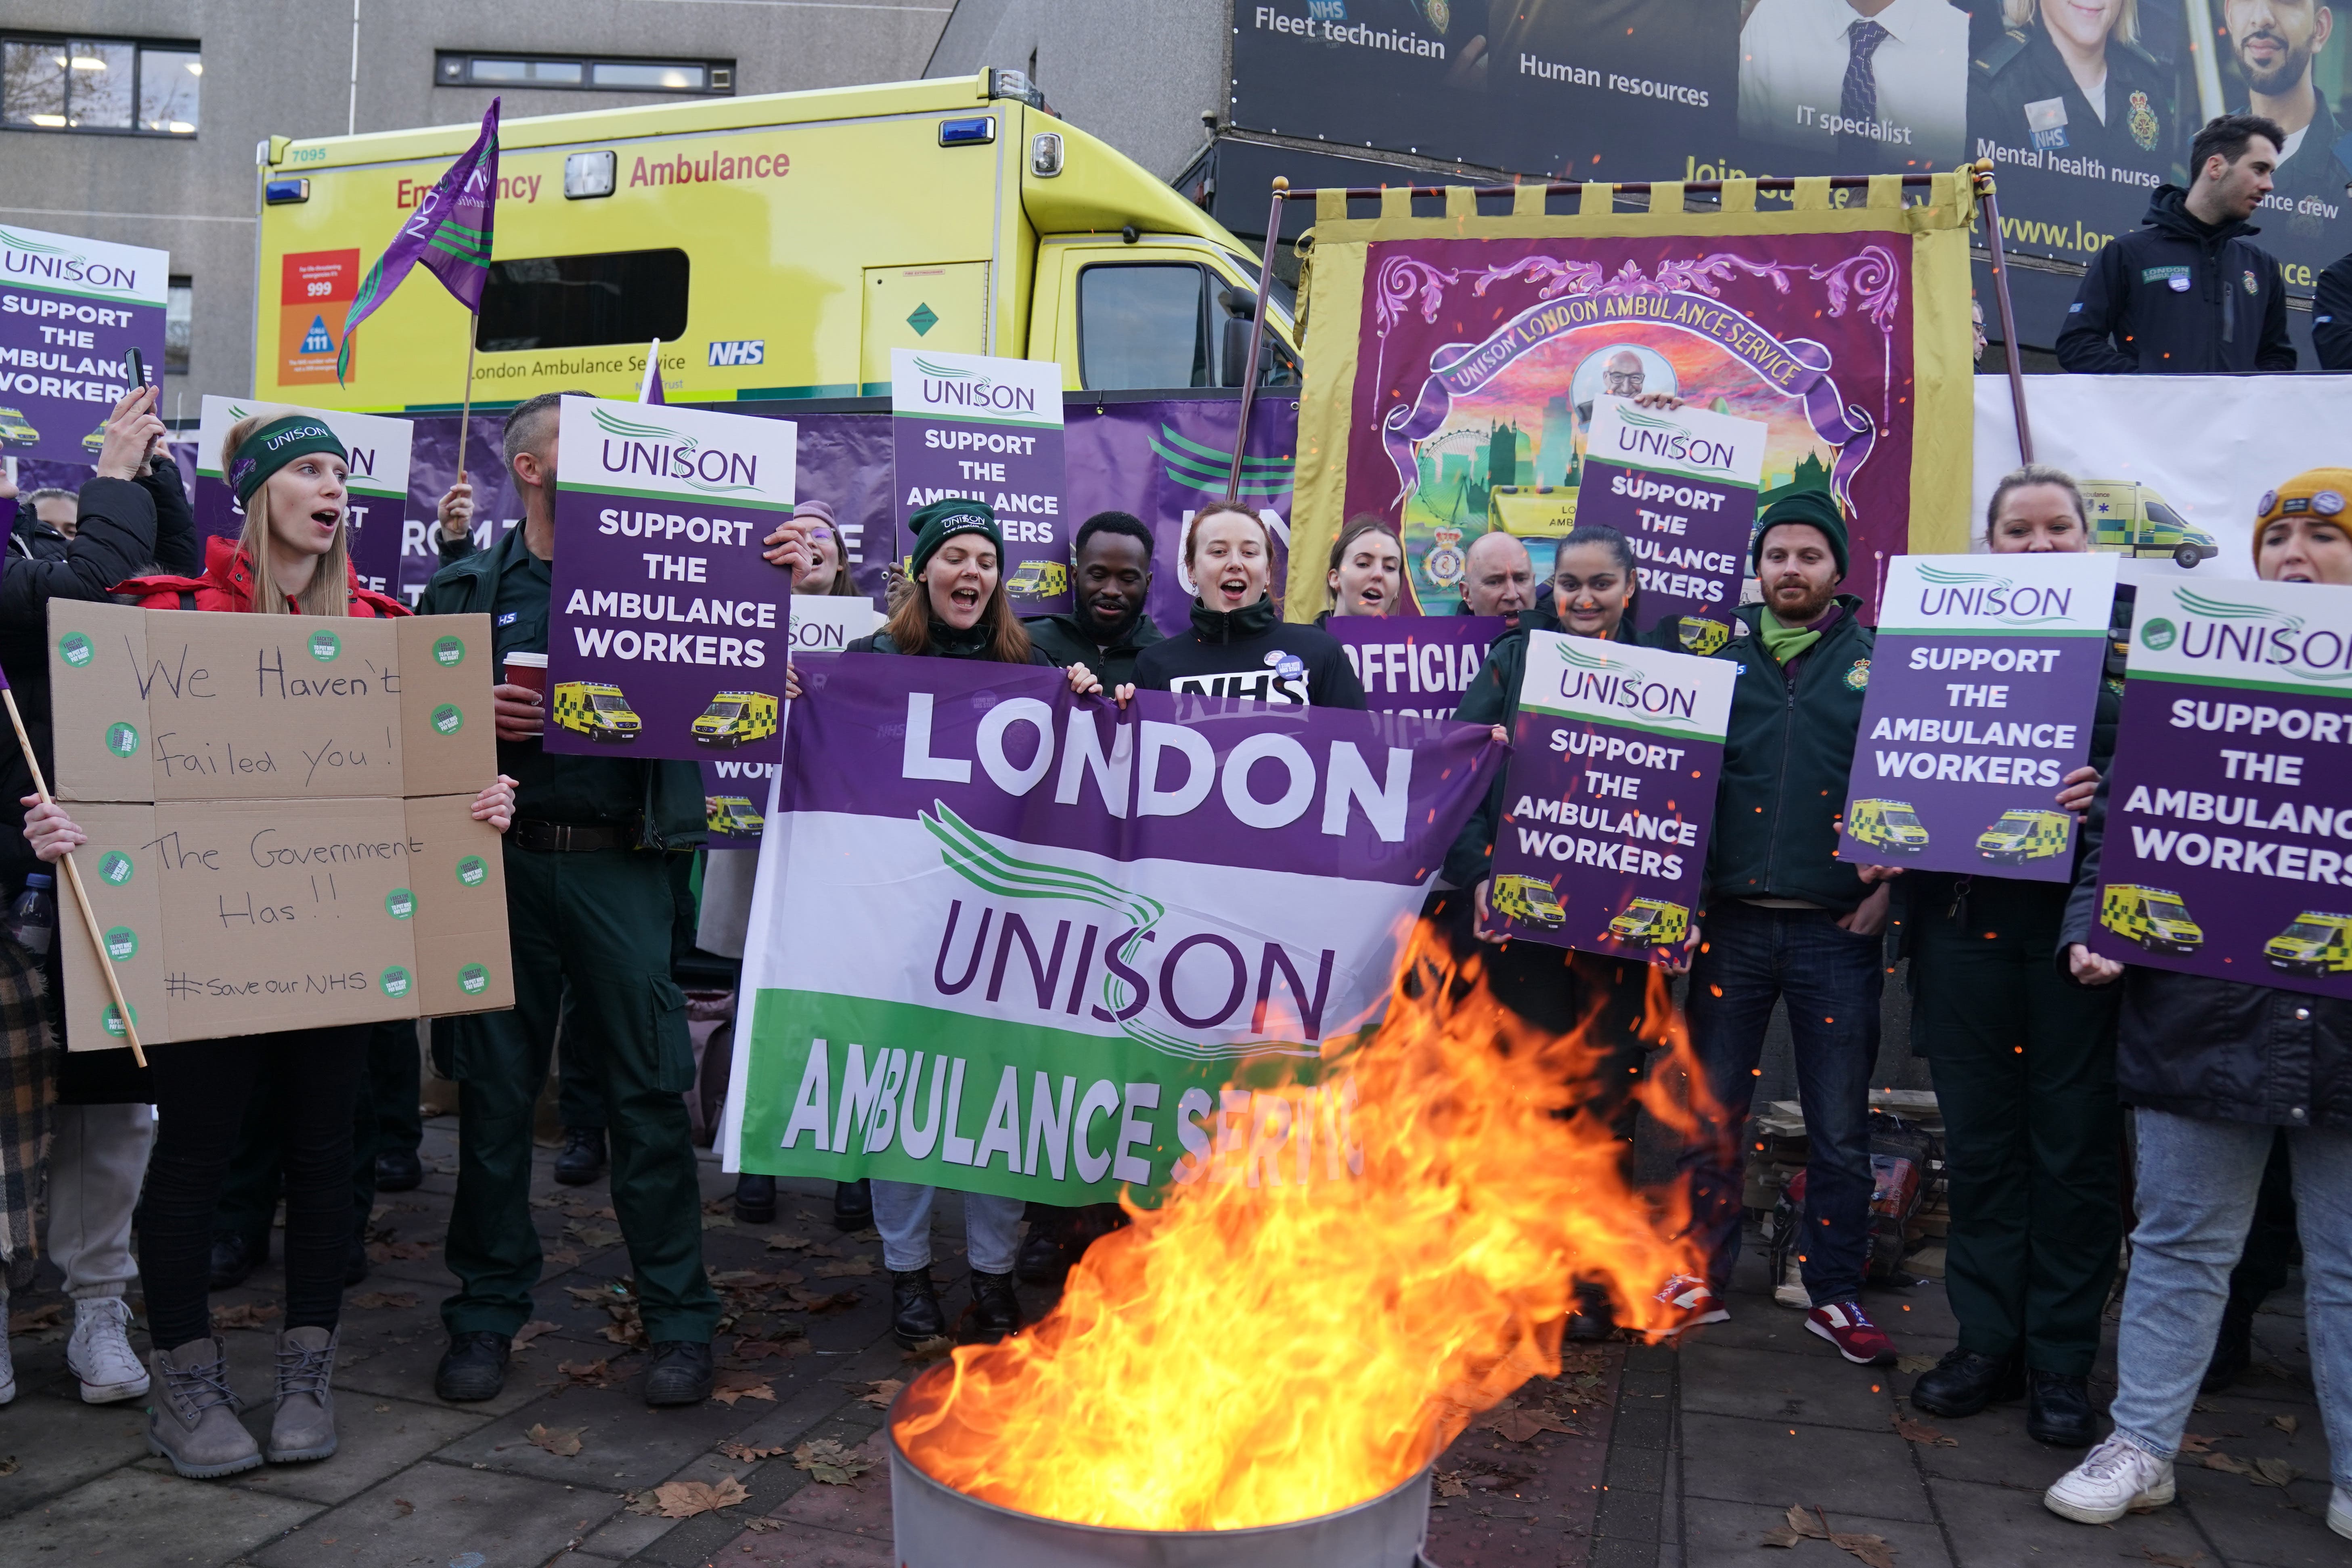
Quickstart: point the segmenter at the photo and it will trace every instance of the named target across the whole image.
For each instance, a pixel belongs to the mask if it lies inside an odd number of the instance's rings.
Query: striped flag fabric
[[[348,370],[353,332],[405,279],[412,268],[421,262],[470,311],[478,314],[491,253],[498,184],[499,99],[494,99],[486,112],[476,142],[433,185],[362,281],[348,312],[337,354],[338,383],[342,384]]]

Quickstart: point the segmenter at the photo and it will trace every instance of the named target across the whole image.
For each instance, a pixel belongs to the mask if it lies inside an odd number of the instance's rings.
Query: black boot
[[[1059,1288],[1073,1261],[1068,1213],[1038,1204],[1032,1207],[1040,1216],[1032,1220],[1016,1255],[1015,1272],[1021,1280],[1036,1285]]]
[[[1923,1412],[1944,1418],[1962,1418],[1978,1413],[1990,1404],[2015,1400],[2026,1391],[2021,1362],[2015,1353],[1994,1359],[1961,1348],[1947,1352],[1937,1365],[1919,1377],[1908,1395],[1913,1405]]]
[[[856,1181],[837,1183],[834,1201],[834,1225],[844,1233],[868,1227],[874,1220],[870,1180],[861,1179]]]
[[[604,1172],[607,1163],[605,1133],[603,1128],[565,1129],[565,1142],[554,1163],[553,1173],[556,1180],[562,1184],[576,1186],[591,1184]]]
[[[2210,1393],[2226,1389],[2244,1374],[2251,1363],[2251,1331],[2253,1310],[2232,1295],[2226,1306],[2212,1355],[2200,1384],[2200,1391]]]
[[[2089,1398],[2086,1377],[2045,1372],[2036,1369],[2028,1373],[2030,1385],[2027,1433],[2034,1440],[2055,1447],[2082,1448],[2090,1447],[2098,1437],[2098,1419]]]
[[[1014,1288],[1013,1274],[991,1274],[974,1269],[971,1275],[973,1300],[964,1326],[966,1342],[992,1342],[1017,1332],[1024,1323]]]
[[[945,1333],[944,1315],[928,1268],[913,1270],[890,1270],[893,1303],[892,1332],[908,1349]]]
[[[1612,1304],[1605,1289],[1580,1284],[1575,1287],[1573,1304],[1565,1327],[1565,1336],[1570,1341],[1591,1342],[1610,1340],[1615,1331]]]
[[[226,1290],[243,1283],[257,1268],[268,1261],[269,1247],[268,1239],[266,1234],[257,1241],[235,1235],[215,1237],[211,1255],[209,1287],[214,1291]]]
[[[379,1153],[375,1158],[376,1188],[379,1193],[399,1193],[415,1189],[421,1184],[423,1169],[418,1153],[414,1150],[393,1150]]]
[[[351,1239],[348,1249],[343,1282],[347,1289],[365,1280],[371,1272],[364,1233],[356,1233]]]
[[[645,1400],[649,1406],[693,1405],[709,1398],[714,1385],[715,1366],[711,1346],[706,1342],[665,1341],[653,1343],[645,1388]]]
[[[502,1389],[511,1349],[508,1336],[488,1331],[473,1331],[452,1335],[449,1348],[436,1369],[435,1392],[443,1400],[452,1402],[478,1402],[495,1398]]]
[[[740,1175],[733,1201],[733,1216],[740,1224],[762,1225],[772,1223],[775,1216],[776,1200],[775,1177],[744,1173]]]

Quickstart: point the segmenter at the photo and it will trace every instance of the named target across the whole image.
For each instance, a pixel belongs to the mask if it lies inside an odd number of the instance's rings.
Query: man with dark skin
[[[1089,518],[1078,530],[1073,556],[1075,608],[1070,614],[1029,617],[1024,623],[1034,643],[1061,667],[1082,662],[1094,671],[1108,691],[1131,683],[1137,654],[1163,637],[1146,614],[1151,582],[1152,535],[1147,526],[1129,513],[1108,510]]]

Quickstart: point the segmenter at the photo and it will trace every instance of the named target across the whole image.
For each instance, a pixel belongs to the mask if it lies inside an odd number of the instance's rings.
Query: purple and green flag
[[[346,317],[337,361],[338,383],[341,384],[348,367],[352,332],[367,316],[385,301],[421,261],[469,311],[478,314],[491,253],[498,179],[498,127],[500,100],[494,98],[484,116],[477,142],[433,185],[362,281]]]

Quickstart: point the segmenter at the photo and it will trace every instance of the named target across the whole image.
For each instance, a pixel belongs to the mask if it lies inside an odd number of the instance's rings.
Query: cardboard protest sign
[[[926,505],[947,497],[987,502],[1004,538],[1002,569],[1013,608],[1021,616],[1062,613],[1073,605],[1069,572],[1076,523],[1064,512],[1065,475],[1062,371],[1055,363],[894,348],[892,391],[897,532],[902,559],[914,548],[908,519]]]
[[[159,386],[163,371],[169,282],[169,252],[25,228],[0,227],[0,445],[17,456],[83,465],[95,461],[112,407],[131,388],[127,354],[135,348],[144,359],[144,384]]]
[[[2116,557],[2102,552],[1897,556],[1891,565],[1844,811],[1839,857],[1851,862],[2064,882],[2073,876],[2075,819],[2054,800],[2063,778],[2087,761],[2116,579]]]
[[[1235,1096],[1263,1131],[1239,1138],[1297,1184],[1347,1178],[1350,1163],[1345,1041],[1379,1018],[1412,918],[1452,839],[1491,783],[1500,751],[1482,731],[1433,720],[1140,691],[1126,708],[1071,695],[1061,672],[965,660],[856,658],[803,672],[779,793],[791,805],[761,844],[722,1147],[730,1168],[838,1180],[869,1175],[1069,1204],[1242,1173]],[[1297,1081],[1255,1099],[1237,1089],[1255,1064],[1295,1069]]]
[[[244,514],[225,475],[223,447],[230,429],[249,416],[277,416],[299,413],[318,418],[343,443],[349,455],[349,547],[354,567],[367,588],[389,595],[397,593],[398,558],[409,528],[404,520],[415,426],[404,418],[268,404],[256,400],[206,395],[203,400],[194,485],[194,511],[200,534],[234,539],[243,531]],[[429,539],[430,521],[416,528]]]
[[[561,545],[552,567],[549,652],[551,717],[544,741],[550,752],[689,760],[719,754],[739,761],[773,762],[779,755],[791,574],[762,559],[762,541],[794,506],[796,428],[791,422],[707,412],[681,406],[565,397],[561,404],[555,524]]]
[[[1687,405],[1669,411],[1640,407],[1625,397],[1596,396],[1572,517],[1577,524],[1606,524],[1626,534],[1636,555],[1642,633],[1672,621],[1684,648],[1709,653],[1728,639],[1733,611],[1740,602],[1769,429],[1768,424]]]
[[[772,784],[777,772],[777,764],[706,758],[700,760],[709,849],[756,849],[763,830]],[[794,660],[821,660],[841,653],[849,642],[870,634],[883,619],[864,596],[802,596],[793,600],[791,636]],[[784,722],[790,724],[790,704],[786,705]]]
[[[2250,581],[2192,584],[2164,580],[2138,584],[2129,663],[2100,854],[2099,915],[2089,943],[2094,952],[2126,963],[2352,998],[2352,595],[2338,586]]]
[[[56,791],[89,837],[78,858],[132,1017],[145,1044],[503,1008],[513,1005],[499,835],[471,817],[471,799],[496,774],[487,616],[368,619],[188,614],[58,600],[50,605],[50,669],[56,713]],[[68,1037],[76,1049],[101,1048],[122,1036],[85,932],[64,937]]]
[[[1704,883],[1706,848],[1737,669],[1722,660],[1538,631],[1530,633],[1501,818],[1493,850],[1488,896],[1490,925],[1508,935],[1652,963],[1685,959]]]
[[[1500,616],[1408,616],[1371,617],[1334,616],[1325,626],[1341,645],[1365,691],[1367,708],[1374,711],[1408,712],[1436,719],[1452,720],[1465,693],[1484,665],[1489,647],[1506,630]]]

